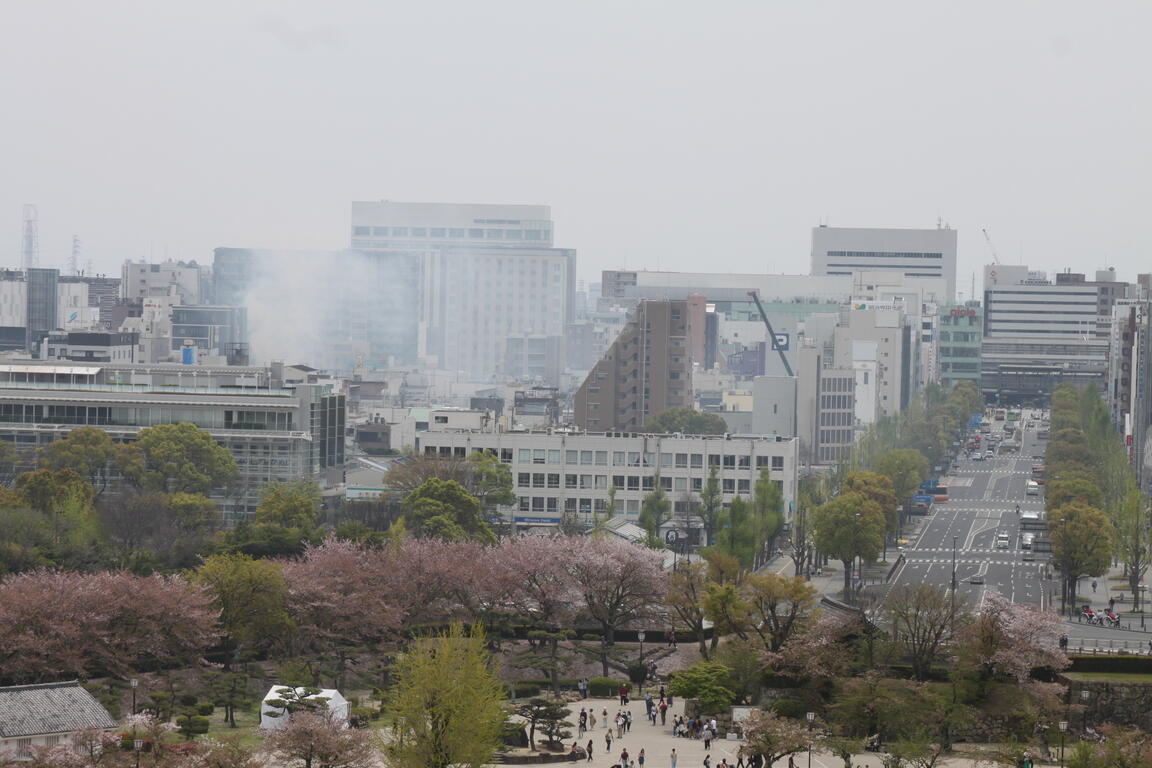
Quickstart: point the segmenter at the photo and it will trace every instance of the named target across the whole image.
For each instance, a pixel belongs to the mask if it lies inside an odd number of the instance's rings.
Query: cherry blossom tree
[[[217,613],[204,591],[177,577],[153,576],[144,577],[122,572],[83,573],[39,570],[7,577],[0,584],[0,675],[7,682],[24,683],[72,677],[125,676],[139,659],[166,662],[187,662],[209,645],[216,634]]]
[[[300,712],[292,715],[284,729],[272,731],[264,743],[264,748],[271,756],[274,764],[279,766],[309,768],[374,768],[378,763],[378,755],[373,743],[373,733],[364,730],[346,728],[342,722],[316,713]]]
[[[577,611],[581,604],[580,593],[570,575],[575,562],[571,539],[527,537],[507,540],[494,553],[503,569],[507,587],[508,606],[520,617],[527,618],[534,632],[530,637],[531,650],[522,664],[539,669],[551,679],[554,691],[558,693],[561,668],[560,645],[564,632],[573,626]]]
[[[998,592],[988,592],[975,618],[960,631],[959,656],[962,664],[975,669],[983,681],[999,676],[1011,677],[1022,683],[1030,681],[1032,669],[1044,667],[1060,670],[1066,668],[1071,661],[1059,647],[1059,639],[1064,630],[1061,617],[1051,612],[1038,610],[1027,604],[1014,604]]]
[[[661,553],[630,543],[599,538],[575,538],[566,540],[572,554],[571,576],[583,597],[585,610],[601,627],[601,660],[604,677],[608,677],[608,649],[614,642],[615,631],[650,614],[659,604],[665,588]]]
[[[812,732],[805,723],[791,718],[780,717],[770,711],[762,710],[755,710],[742,722],[742,729],[746,744],[743,748],[746,754],[760,754],[764,756],[766,765],[771,766],[777,760],[800,752],[808,748],[814,741]]]
[[[308,546],[300,558],[283,562],[283,576],[288,589],[288,609],[297,626],[296,647],[335,661],[337,680],[346,664],[352,646],[373,645],[395,636],[405,621],[402,591],[404,587],[403,561],[393,545],[375,550],[350,541],[330,539],[317,546]],[[312,667],[313,684],[320,683],[320,670]]]

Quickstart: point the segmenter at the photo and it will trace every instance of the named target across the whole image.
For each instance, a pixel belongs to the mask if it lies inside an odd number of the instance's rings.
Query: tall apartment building
[[[950,302],[955,300],[956,281],[957,233],[952,228],[919,229],[850,228],[819,226],[812,229],[811,271],[813,275],[850,275],[864,271],[880,271],[897,273],[907,277],[929,277],[944,278],[946,285],[946,295],[938,300]]]
[[[674,407],[691,407],[692,402],[689,306],[687,301],[643,301],[638,306],[609,350],[591,371],[575,395],[574,404],[574,422],[581,428],[595,431],[606,430],[641,431],[651,416]]]
[[[981,386],[985,393],[1009,401],[1034,398],[1049,393],[1061,381],[1092,383],[1102,387],[1106,378],[1112,305],[1126,293],[1126,285],[1115,281],[1114,272],[1108,270],[1097,273],[1095,281],[1086,281],[1083,274],[1066,272],[1057,274],[1054,282],[1045,273],[1033,271],[1022,265],[987,265],[984,273],[983,340],[981,359]]]
[[[97,323],[106,330],[112,330],[112,312],[120,297],[120,289],[121,279],[99,275],[61,275],[58,279],[58,285],[82,285],[86,286],[88,306],[97,309]]]
[[[749,499],[762,470],[781,487],[785,521],[794,507],[797,484],[797,440],[793,438],[735,435],[714,437],[628,434],[566,433],[561,430],[501,433],[447,430],[422,432],[417,439],[420,454],[458,459],[482,451],[491,452],[511,468],[517,502],[512,513],[515,524],[555,526],[566,513],[582,524],[591,524],[594,515],[608,514],[609,489],[615,488],[615,514],[637,519],[644,496],[660,484],[670,501],[673,520],[682,520],[694,513],[712,468],[716,468],[725,505],[738,496]]]
[[[143,427],[189,422],[205,430],[232,454],[240,470],[235,482],[213,494],[227,520],[243,520],[256,510],[264,484],[310,477],[320,480],[342,468],[344,457],[345,395],[324,384],[305,384],[285,388],[277,368],[221,366],[142,365],[111,362],[101,364],[44,362],[0,363],[0,438],[14,444],[22,455],[22,466],[33,468],[39,448],[65,436],[74,428],[87,425],[98,427],[119,442],[132,442]]]

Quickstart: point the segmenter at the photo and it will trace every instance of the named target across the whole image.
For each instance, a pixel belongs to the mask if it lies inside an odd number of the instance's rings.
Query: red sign
[[[951,316],[955,317],[976,316],[977,312],[975,309],[969,308],[955,308],[950,311]]]

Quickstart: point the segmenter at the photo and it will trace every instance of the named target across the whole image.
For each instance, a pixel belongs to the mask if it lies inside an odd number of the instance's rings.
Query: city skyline
[[[64,3],[76,24],[57,25],[61,7],[21,6],[3,34],[1,87],[14,117],[6,126],[11,148],[0,198],[0,242],[17,266],[22,204],[39,205],[41,266],[65,266],[76,234],[95,271],[114,275],[123,259],[210,259],[213,248],[330,249],[345,246],[352,199],[551,205],[557,246],[579,250],[578,279],[595,282],[604,268],[691,270],[702,258],[733,272],[792,273],[808,252],[811,226],[932,228],[940,218],[959,232],[957,286],[963,293],[992,256],[981,230],[987,229],[1003,263],[1086,271],[1112,266],[1124,280],[1140,271],[1152,237],[1136,226],[1142,206],[1135,184],[1152,161],[1143,147],[1151,116],[1140,100],[1139,32],[1152,10],[1132,2],[1084,17],[1072,3],[1004,6],[990,3],[929,10],[910,4],[711,8],[706,18],[690,6],[638,5],[623,9],[592,5],[577,11],[506,2],[486,11],[450,2],[447,14],[422,6],[379,8],[354,2],[321,11],[302,4],[249,4],[221,19],[212,3],[189,12],[121,1],[99,7]]]

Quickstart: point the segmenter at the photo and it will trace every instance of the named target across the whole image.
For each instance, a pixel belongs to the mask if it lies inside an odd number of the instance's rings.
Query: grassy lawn
[[[235,716],[237,728],[233,729],[225,721],[223,707],[217,707],[210,717],[211,724],[207,736],[219,739],[237,739],[242,746],[253,747],[259,745],[263,740],[265,733],[258,728],[260,718],[256,706],[249,711],[237,709]]]
[[[1113,673],[1091,672],[1069,672],[1064,675],[1071,680],[1087,682],[1102,682],[1124,684],[1152,684],[1152,673]]]

